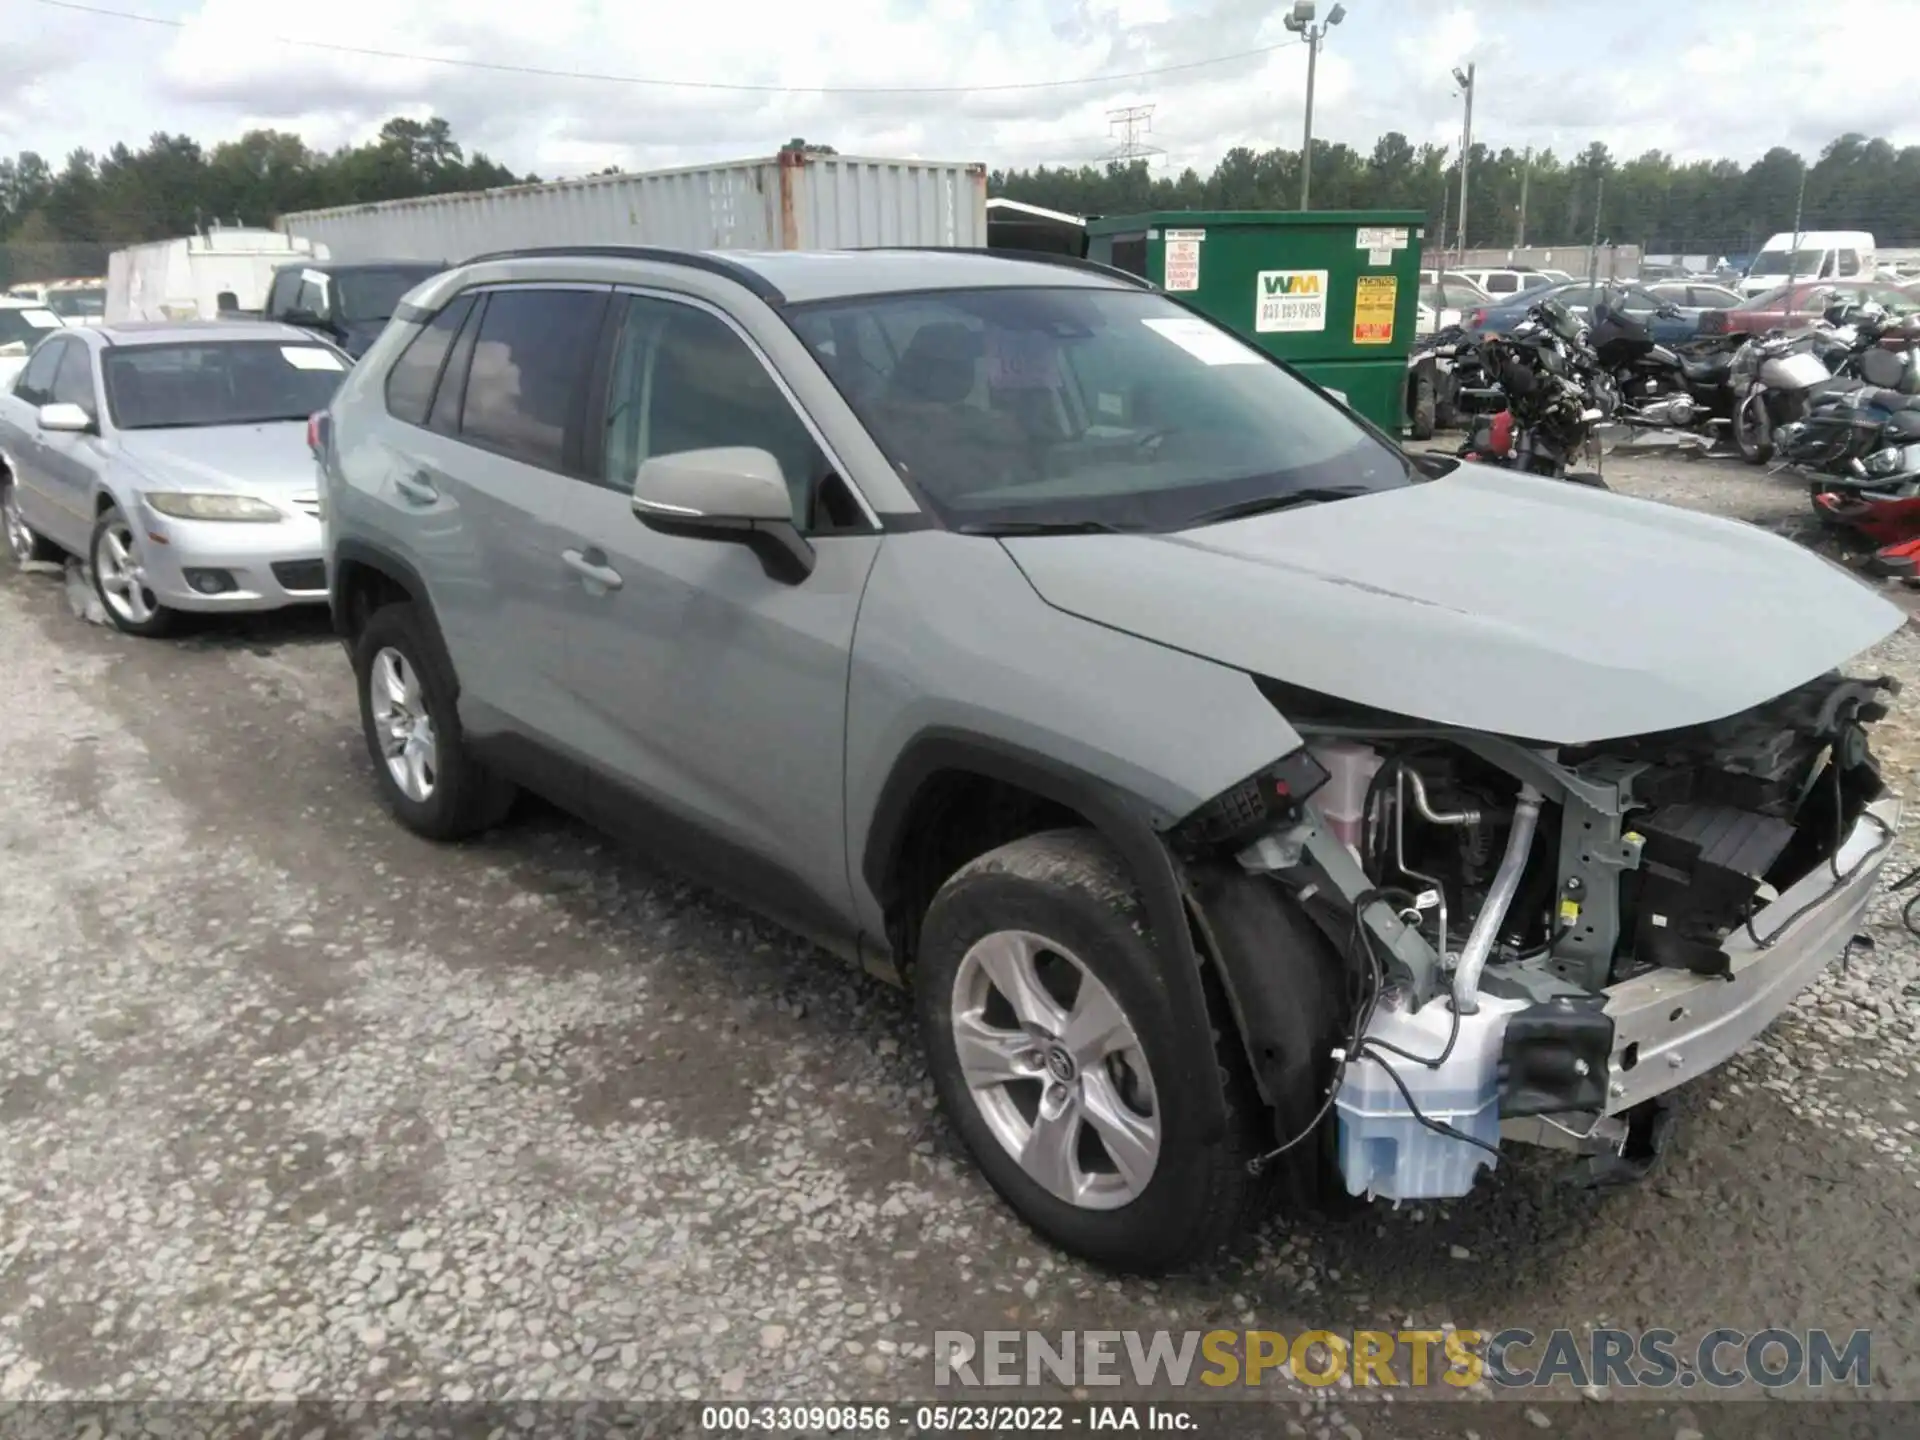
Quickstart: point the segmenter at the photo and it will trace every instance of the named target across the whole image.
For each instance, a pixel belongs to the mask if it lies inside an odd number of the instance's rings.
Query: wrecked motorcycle
[[[1829,475],[1850,483],[1882,486],[1904,470],[1906,448],[1920,442],[1920,355],[1912,348],[1895,351],[1874,344],[1860,353],[1842,383],[1814,396],[1803,418],[1784,425],[1775,433],[1775,447],[1780,459],[1801,470]]]
[[[1734,336],[1705,340],[1689,351],[1677,351],[1656,342],[1645,325],[1603,303],[1596,306],[1590,341],[1597,360],[1612,381],[1621,401],[1612,421],[1634,427],[1682,430],[1730,427],[1735,402],[1731,381],[1733,356],[1738,346]]]
[[[1857,370],[1865,359],[1879,350],[1887,313],[1876,304],[1858,305],[1844,302],[1829,310],[1815,327],[1793,332],[1774,331],[1749,338],[1734,355],[1730,382],[1736,397],[1732,428],[1736,445],[1748,463],[1761,464],[1773,457],[1779,428],[1804,419],[1817,400],[1857,389],[1864,383]]]
[[[1573,471],[1572,464],[1584,454],[1599,455],[1595,427],[1618,407],[1618,396],[1587,341],[1586,327],[1564,306],[1550,299],[1531,308],[1528,319],[1508,333],[1487,336],[1477,347],[1476,366],[1481,384],[1460,386],[1461,403],[1479,414],[1460,453],[1465,458],[1606,489],[1598,471]]]

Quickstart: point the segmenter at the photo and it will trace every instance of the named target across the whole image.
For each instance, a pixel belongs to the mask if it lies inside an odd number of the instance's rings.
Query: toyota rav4
[[[1663,1136],[1662,1095],[1724,1061],[1808,986],[1853,934],[1899,822],[1867,743],[1894,687],[1837,669],[1896,628],[1900,614],[1829,564],[1760,529],[1553,481],[1409,454],[1284,366],[1131,277],[1083,262],[957,252],[700,253],[607,248],[486,255],[421,284],[314,425],[334,616],[353,657],[366,739],[386,804],[418,834],[451,840],[486,829],[524,785],[653,850],[913,993],[926,1059],[951,1123],[1005,1201],[1061,1246],[1121,1268],[1162,1269],[1204,1254],[1261,1205],[1463,1195],[1511,1143],[1563,1145],[1596,1183],[1638,1174]]]

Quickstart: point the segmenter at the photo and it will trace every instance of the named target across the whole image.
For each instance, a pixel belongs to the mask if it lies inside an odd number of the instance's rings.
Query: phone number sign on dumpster
[[[1327,270],[1270,270],[1257,273],[1255,331],[1261,333],[1323,331],[1326,327],[1326,306],[1328,275]]]

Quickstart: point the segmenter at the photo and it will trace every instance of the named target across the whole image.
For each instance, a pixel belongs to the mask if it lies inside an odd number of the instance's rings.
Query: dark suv
[[[355,359],[364,354],[385,327],[409,289],[447,268],[439,263],[395,261],[351,263],[304,261],[276,268],[262,314],[264,318],[324,333]]]

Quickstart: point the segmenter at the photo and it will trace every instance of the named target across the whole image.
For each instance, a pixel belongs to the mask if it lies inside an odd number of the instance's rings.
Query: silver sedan
[[[245,322],[136,324],[66,329],[42,341],[0,399],[0,515],[15,562],[57,558],[62,551],[86,557],[108,617],[122,631],[150,637],[166,632],[178,612],[256,611],[326,601],[326,584],[314,462],[307,441],[307,418],[326,407],[350,363],[342,352],[304,330],[275,323]]]

